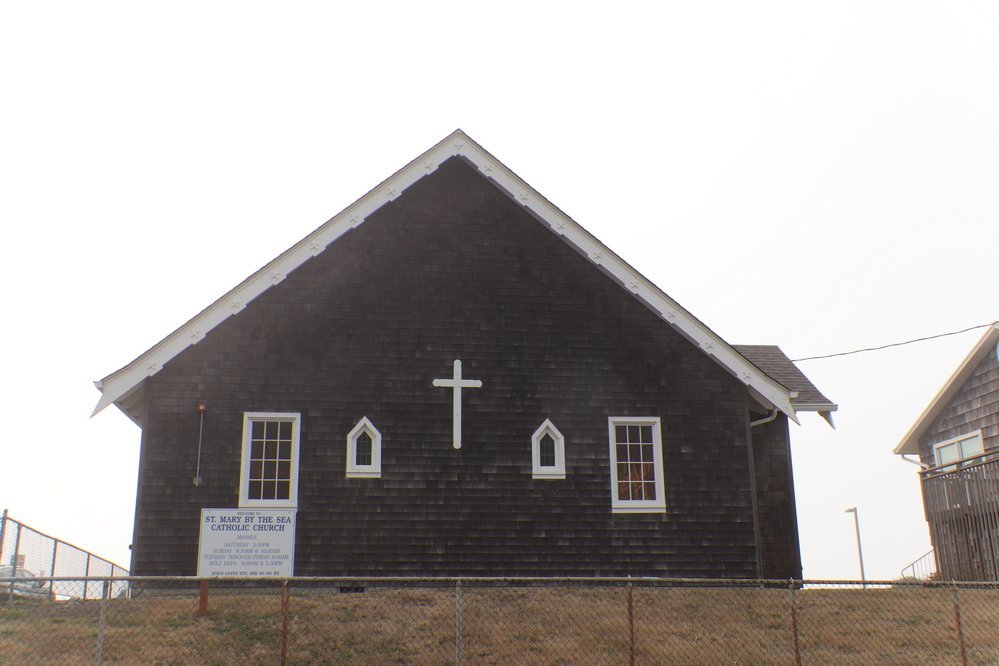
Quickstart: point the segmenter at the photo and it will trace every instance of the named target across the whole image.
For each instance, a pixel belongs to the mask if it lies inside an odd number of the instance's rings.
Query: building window
[[[612,508],[613,512],[665,512],[665,501],[660,421],[658,417],[612,417],[608,419],[610,451]]]
[[[377,478],[381,476],[381,434],[367,417],[363,417],[354,427],[347,436],[346,478]]]
[[[261,413],[249,412],[244,414],[242,457],[239,499],[239,507],[276,507],[293,508],[297,506],[297,492],[300,428],[300,413]]]
[[[555,467],[555,461],[556,457],[555,450],[555,442],[550,433],[546,432],[541,438],[539,444],[539,456],[540,460],[539,465],[540,468],[550,468]]]
[[[980,430],[974,433],[968,434],[937,444],[933,448],[936,466],[952,465],[951,470],[955,467],[952,463],[957,463],[970,457],[984,453],[982,434]]]
[[[533,478],[544,479],[565,479],[565,444],[563,436],[550,420],[546,419],[532,436],[532,460]]]

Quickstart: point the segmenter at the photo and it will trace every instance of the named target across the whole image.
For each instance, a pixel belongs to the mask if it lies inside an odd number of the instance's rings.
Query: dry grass
[[[462,594],[462,657],[465,664],[617,664],[629,662],[628,590],[620,587],[464,588]],[[336,589],[293,589],[289,607],[287,654],[289,664],[452,664],[456,661],[454,588],[369,588],[361,594],[338,594]],[[632,592],[636,660],[637,664],[793,664],[792,595],[787,589],[657,588],[636,586]],[[282,628],[279,591],[212,592],[209,615],[198,618],[196,590],[165,597],[148,593],[107,603],[104,664],[276,664],[280,658]],[[951,590],[913,587],[886,589],[813,589],[795,592],[799,648],[804,663],[865,664],[961,663]],[[93,664],[97,642],[100,602],[49,602],[19,600],[0,604],[0,664]],[[960,590],[962,625],[970,664],[999,664],[999,590]]]

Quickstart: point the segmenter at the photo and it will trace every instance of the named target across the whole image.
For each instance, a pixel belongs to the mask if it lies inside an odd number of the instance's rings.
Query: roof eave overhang
[[[823,413],[821,412],[833,412],[838,411],[838,405],[831,403],[802,403],[794,402],[794,409],[799,412],[804,411]]]
[[[120,400],[186,348],[198,342],[223,321],[240,312],[250,302],[308,260],[323,252],[329,245],[364,222],[367,217],[389,202],[397,198],[411,185],[452,157],[461,156],[553,232],[562,238],[658,315],[665,323],[678,331],[736,377],[764,404],[777,408],[799,424],[789,390],[762,372],[702,323],[460,130],[456,131],[387,179],[350,206],[256,272],[131,363],[97,383],[102,395],[94,410],[95,415],[112,403],[122,408]]]
[[[799,412],[815,412],[826,421],[831,428],[836,429],[833,417],[833,413],[838,411],[838,405],[830,402],[810,403],[804,403],[794,402],[794,408]]]

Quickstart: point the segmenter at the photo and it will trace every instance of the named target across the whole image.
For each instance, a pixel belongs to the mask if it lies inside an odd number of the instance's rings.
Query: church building
[[[112,403],[142,428],[131,571],[136,575],[193,575],[197,572],[202,511],[229,509],[292,511],[294,518],[293,574],[297,576],[622,576],[801,578],[788,423],[809,410],[830,418],[835,408],[776,346],[734,346],[726,342],[459,130],[443,140],[227,293],[128,365],[95,383],[102,394],[95,413]]]

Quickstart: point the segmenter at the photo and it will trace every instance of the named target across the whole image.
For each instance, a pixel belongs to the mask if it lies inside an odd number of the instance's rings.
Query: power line
[[[879,350],[906,345],[959,334],[974,330],[996,325],[999,321],[995,321],[988,323],[974,326],[960,330],[924,337],[909,340],[902,342],[893,343],[875,347],[864,348],[855,350],[824,355],[813,356],[794,359],[791,361],[796,362],[829,358]]]

